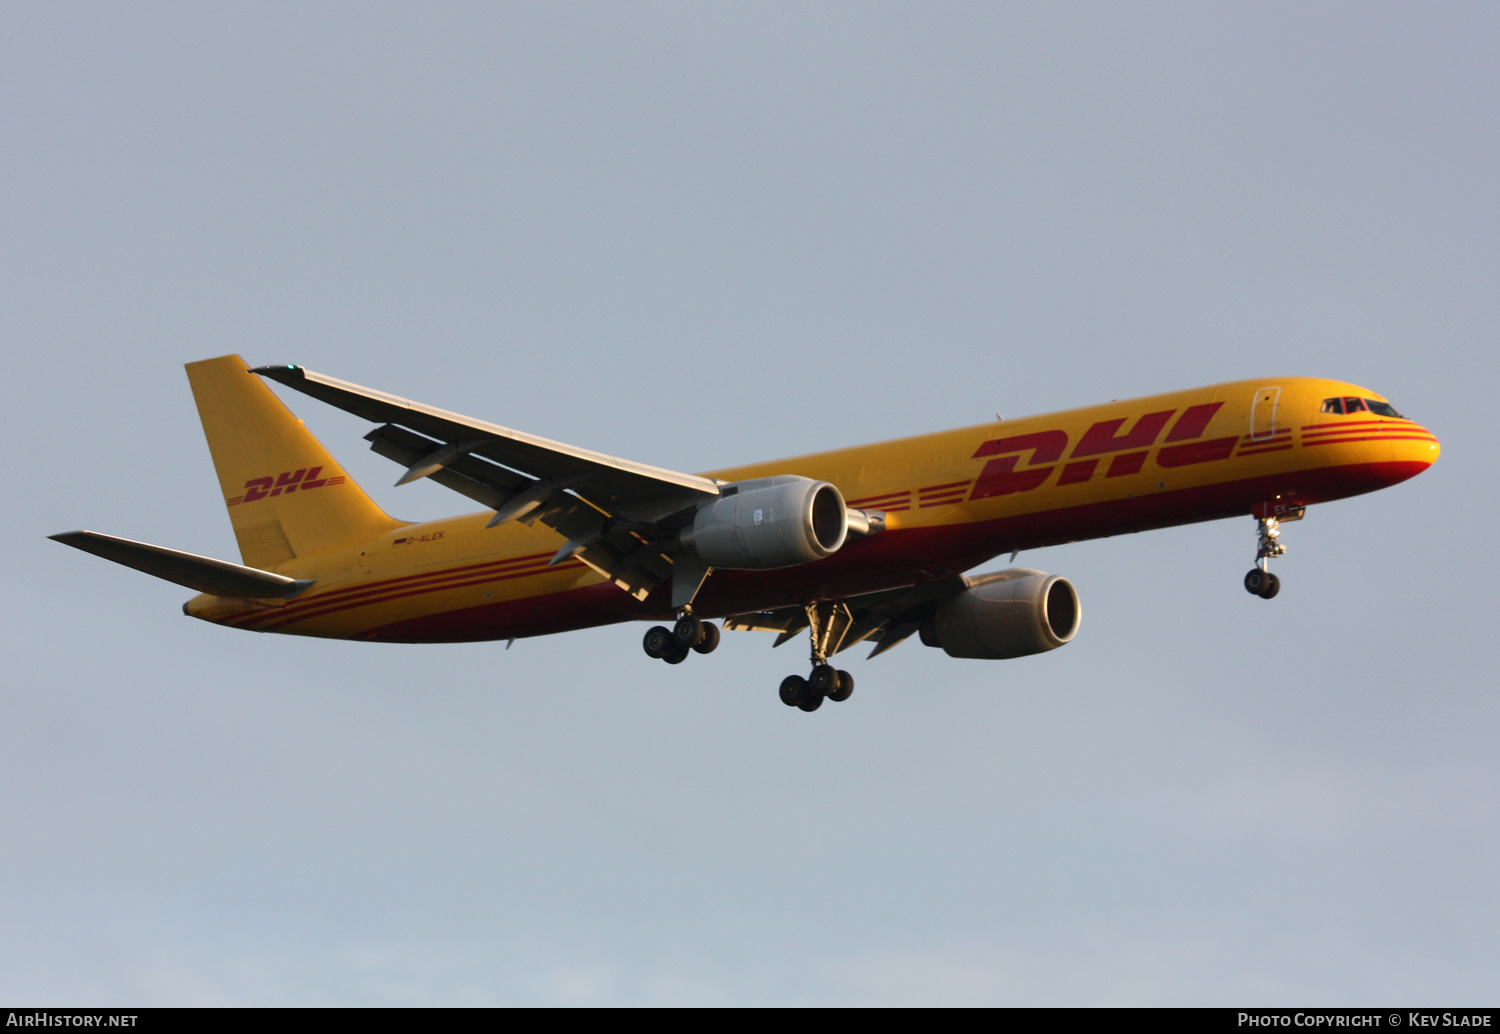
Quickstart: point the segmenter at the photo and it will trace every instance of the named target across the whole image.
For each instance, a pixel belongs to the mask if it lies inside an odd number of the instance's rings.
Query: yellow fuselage
[[[727,481],[790,474],[832,482],[852,507],[887,514],[884,532],[852,541],[824,561],[771,571],[714,571],[693,605],[700,617],[722,616],[900,587],[966,570],[1000,553],[1199,521],[1283,510],[1368,492],[1412,477],[1436,460],[1438,439],[1413,421],[1370,412],[1323,412],[1325,399],[1384,399],[1349,383],[1311,377],[1235,382],[710,472]],[[285,604],[198,596],[184,607],[193,616],[236,627],[322,637],[411,642],[467,641],[530,636],[624,620],[661,618],[671,613],[665,587],[640,603],[576,560],[547,567],[562,540],[544,527],[510,523],[486,530],[488,512],[410,525],[356,545],[293,558],[275,568],[280,574],[317,580],[313,589]]]

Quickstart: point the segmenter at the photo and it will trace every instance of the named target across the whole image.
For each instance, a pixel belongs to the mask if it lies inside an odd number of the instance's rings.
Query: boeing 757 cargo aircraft
[[[1351,384],[1308,377],[1243,381],[710,472],[688,475],[579,448],[419,404],[292,366],[250,367],[236,355],[186,366],[241,554],[241,565],[83,530],[52,538],[201,592],[182,607],[192,617],[240,629],[381,642],[435,643],[531,637],[627,620],[661,621],[643,637],[646,654],[671,664],[715,650],[723,627],[777,632],[776,645],[808,631],[812,670],[781,682],[780,700],[805,711],[851,696],[854,677],[828,663],[834,655],[868,639],[874,656],[913,636],[956,657],[1004,659],[1052,650],[1074,638],[1082,614],[1076,589],[1063,577],[1023,568],[973,575],[963,573],[999,555],[1061,543],[1228,517],[1253,517],[1259,533],[1256,564],[1243,579],[1247,591],[1270,600],[1280,587],[1267,562],[1283,553],[1281,525],[1302,518],[1307,506],[1391,486],[1424,471],[1439,455],[1438,439],[1377,394]],[[405,469],[397,485],[427,477],[483,506],[480,513],[412,525],[386,515],[266,386],[267,378],[378,424],[366,437],[373,450]]]

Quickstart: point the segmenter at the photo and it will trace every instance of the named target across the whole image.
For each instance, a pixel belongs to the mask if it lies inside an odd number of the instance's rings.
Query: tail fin
[[[233,355],[187,364],[186,369],[244,563],[253,568],[269,569],[286,560],[383,534],[403,524],[389,517],[345,473],[335,460],[238,355]]]

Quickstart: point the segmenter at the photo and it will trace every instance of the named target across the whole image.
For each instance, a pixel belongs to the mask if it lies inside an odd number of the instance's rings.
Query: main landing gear
[[[854,678],[849,672],[835,669],[825,662],[814,664],[809,677],[805,678],[798,675],[790,675],[781,682],[778,695],[784,704],[797,707],[806,712],[816,711],[825,698],[838,702],[848,700],[854,689]]]
[[[710,654],[719,644],[721,637],[720,629],[710,622],[704,622],[693,616],[690,609],[685,609],[672,628],[654,626],[647,631],[643,640],[643,648],[649,657],[663,660],[670,664],[680,664],[691,652]]]
[[[818,601],[805,606],[807,617],[806,627],[810,628],[812,670],[807,678],[791,674],[780,683],[779,696],[784,704],[809,712],[817,710],[826,698],[838,703],[849,699],[854,690],[854,678],[849,672],[835,669],[826,659],[838,650],[853,622],[847,606],[841,601]]]
[[[805,628],[810,628],[812,669],[808,676],[792,675],[783,680],[779,689],[780,700],[787,705],[809,712],[817,710],[826,698],[841,703],[853,694],[855,679],[849,672],[835,668],[826,661],[842,644],[853,623],[848,607],[840,601],[820,601],[805,605],[806,618],[798,620],[783,632],[776,645],[788,640]],[[717,625],[697,619],[688,608],[684,608],[673,627],[655,625],[644,634],[643,647],[648,656],[673,664],[681,663],[691,652],[710,653],[719,645],[721,634]]]
[[[1269,571],[1269,559],[1285,555],[1286,546],[1279,541],[1281,523],[1301,519],[1306,508],[1272,504],[1280,511],[1278,515],[1259,516],[1264,508],[1257,507],[1257,553],[1256,566],[1245,575],[1244,586],[1248,592],[1268,600],[1276,596],[1280,588],[1280,579]]]

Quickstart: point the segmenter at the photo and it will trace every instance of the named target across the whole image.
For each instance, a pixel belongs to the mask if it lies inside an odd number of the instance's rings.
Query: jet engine
[[[768,570],[811,562],[835,553],[844,544],[849,528],[848,510],[838,489],[831,483],[790,475],[744,481],[724,488],[717,499],[699,508],[691,525],[679,534],[682,547],[712,567],[747,570]]]
[[[1009,659],[1052,650],[1072,640],[1080,624],[1081,608],[1077,592],[1067,579],[1031,569],[1013,569],[968,579],[968,588],[940,603],[920,627],[920,639],[925,645],[942,648],[952,657],[983,659]]]

